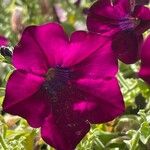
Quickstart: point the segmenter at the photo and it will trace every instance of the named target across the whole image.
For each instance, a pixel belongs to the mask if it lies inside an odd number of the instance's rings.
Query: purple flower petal
[[[127,32],[120,32],[114,36],[114,39],[112,43],[112,48],[114,52],[121,61],[127,64],[131,64],[136,62],[139,58],[139,49],[140,49],[143,38],[142,35],[138,36],[133,32],[129,31],[130,32],[125,31]]]
[[[35,39],[38,44],[38,45],[46,56],[48,58],[46,59],[49,65],[49,67],[53,67],[62,63],[63,53],[67,50],[67,46],[69,42],[69,38],[60,25],[56,23],[49,23],[41,26],[36,26],[30,27],[30,31],[29,31],[32,35],[33,39]]]
[[[102,16],[105,17],[112,19],[120,19],[126,17],[126,14],[130,12],[130,4],[128,0],[118,0],[113,3],[105,3],[102,1],[97,1],[91,8],[91,12],[95,14],[96,15]]]
[[[4,111],[13,115],[18,115],[26,119],[30,125],[31,126],[35,128],[41,127],[46,117],[50,114],[51,109],[50,102],[49,103],[50,99],[49,100],[45,97],[42,96],[44,95],[40,92],[37,92],[31,96],[21,101],[16,103],[17,104],[12,104],[10,107],[9,104],[5,104],[9,101],[10,103],[10,100],[8,96],[5,98],[5,103],[3,105]]]
[[[114,24],[118,23],[117,24],[119,23],[114,20],[100,16],[95,16],[95,15],[91,13],[91,15],[90,13],[87,19],[87,24],[88,30],[93,32],[97,32],[107,35],[113,35],[115,33],[120,31],[120,30],[119,28],[112,24],[116,23]]]
[[[90,33],[82,31],[79,31],[75,32],[71,35],[70,42],[68,45],[68,47],[64,54],[63,64],[62,67],[69,67],[79,63],[85,59],[97,50],[98,48],[103,46],[103,45],[107,44],[108,40],[108,39],[97,34]]]
[[[49,23],[51,24],[47,24],[40,26],[33,26],[26,28],[26,29],[23,33],[20,43],[15,47],[13,58],[13,63],[16,68],[25,70],[29,72],[33,72],[41,75],[45,74],[48,69],[48,67],[51,67],[57,64],[59,64],[59,61],[61,61],[61,56],[62,52],[66,49],[66,46],[68,38],[63,30],[61,26],[55,23]]]
[[[150,58],[150,53],[149,49],[150,45],[150,35],[145,42],[144,42],[141,53],[141,68],[139,72],[139,76],[143,79],[150,84],[150,60],[149,62]]]
[[[21,69],[26,71],[32,73],[39,75],[43,75],[47,70],[48,68],[47,59],[42,50],[38,45],[37,41],[34,38],[31,31],[32,31],[32,27],[27,27],[29,28],[26,28],[22,35],[22,37],[20,41],[16,47],[14,48],[14,52],[12,60],[13,61],[13,65],[17,68],[15,69]],[[44,60],[46,61],[43,61]]]
[[[6,46],[8,43],[8,41],[5,37],[1,36],[0,37],[0,46]]]
[[[85,116],[89,116],[85,119],[91,121],[91,123],[98,123],[112,120],[114,118],[120,114],[124,111],[124,106],[121,93],[120,88],[117,81],[114,77],[117,73],[118,69],[117,62],[116,56],[115,58],[113,51],[111,49],[111,43],[112,42],[108,41],[103,46],[92,54],[83,61],[80,63],[74,66],[73,69],[76,73],[74,76],[73,85],[79,89],[84,94],[83,98],[77,97],[77,102],[74,100],[76,103],[74,103],[74,110],[81,113],[81,115]],[[109,113],[110,110],[112,110],[110,114]],[[107,111],[104,113],[105,109]],[[110,103],[114,101],[112,104]],[[100,115],[96,115],[96,113],[98,114]],[[114,106],[112,105],[115,104]],[[107,115],[104,114],[106,113]]]
[[[106,2],[100,1],[95,2],[90,9],[89,14],[87,18],[87,26],[89,31],[101,33],[111,38],[112,38],[113,42],[112,43],[112,47],[114,51],[117,55],[119,59],[125,63],[129,64],[134,63],[139,59],[138,52],[139,49],[143,38],[142,39],[142,34],[147,30],[150,28],[150,20],[149,22],[150,14],[150,9],[144,6],[140,5],[136,5],[136,1],[122,0],[116,0],[112,2],[111,3],[107,1]]]
[[[115,33],[119,31],[121,31],[120,30],[117,25],[122,19],[127,17],[127,13],[131,12],[130,11],[129,2],[126,0],[122,0],[118,1],[114,1],[116,2],[112,5],[110,1],[106,3],[105,3],[102,1],[98,1],[92,5],[92,7],[90,9],[89,16],[88,14],[87,21],[87,26],[89,31],[104,33],[110,36],[110,35]]]
[[[65,118],[62,115],[58,118],[57,118],[50,116],[47,118],[41,128],[41,133],[42,137],[47,143],[51,145],[57,149],[62,150],[71,150],[75,149],[76,146],[90,129],[90,127],[89,123],[84,121],[77,116],[76,115],[76,120],[75,117],[71,115],[74,118],[72,119],[70,118],[68,118],[72,120],[63,119]],[[69,114],[73,112],[68,112]]]
[[[74,104],[74,110],[79,112],[88,120],[92,123],[96,123],[105,122],[112,120],[116,117],[120,115],[124,112],[124,106],[123,99],[118,82],[115,78],[98,79],[92,80],[94,79],[88,79],[84,78],[86,79],[81,79],[77,81],[76,85],[80,90],[85,92],[87,95],[86,99],[82,99],[78,102]],[[94,91],[93,89],[94,87]]]
[[[144,32],[150,28],[150,9],[148,7],[142,6],[136,6],[133,16],[134,16],[141,19],[140,22],[140,24],[135,28],[137,29],[135,29],[137,34],[139,35],[144,33]]]
[[[135,31],[137,35],[141,35],[150,28],[150,21],[146,20],[141,20],[139,25],[135,28]]]
[[[87,77],[90,79],[104,78],[109,77],[114,77],[118,71],[118,62],[116,57],[112,50],[111,45],[111,41],[107,38],[102,36],[101,38],[103,39],[101,43],[100,42],[100,47],[94,52],[91,55],[87,57],[81,62],[80,63],[73,66],[73,69],[76,73],[74,78],[77,80],[81,78],[86,76]]]
[[[45,100],[39,100],[38,96],[33,96],[39,90],[40,90],[42,84],[44,80],[44,79],[40,77],[26,72],[21,70],[15,70],[9,79],[9,81],[6,88],[6,93],[3,105],[4,112],[5,111],[14,115],[18,115],[23,117],[27,119],[33,127],[38,126],[40,126],[35,123],[40,121],[41,117],[40,118],[40,113],[44,113],[43,105],[44,101]],[[39,121],[36,121],[37,118]]]
[[[132,10],[134,6],[134,0],[114,0],[114,2],[112,2],[114,7],[118,7],[119,12],[118,10],[119,13],[121,10],[122,14],[124,11],[124,14],[130,13]]]
[[[134,10],[133,16],[134,16],[142,20],[149,20],[150,22],[150,8],[143,6],[136,6]]]

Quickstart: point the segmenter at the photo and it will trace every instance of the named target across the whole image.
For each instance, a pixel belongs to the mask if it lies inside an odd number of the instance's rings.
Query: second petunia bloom
[[[141,53],[140,57],[141,55],[141,67],[139,73],[139,77],[140,77],[148,83],[150,84],[150,36],[148,36],[148,37],[145,41],[142,47]]]
[[[8,43],[8,41],[5,37],[1,36],[0,37],[0,46],[6,46]]]
[[[18,115],[26,119],[31,126],[36,128],[41,126],[41,134],[43,139],[49,144],[59,150],[73,150],[80,141],[90,129],[90,123],[100,123],[109,121],[120,115],[124,112],[124,104],[116,76],[118,69],[117,61],[111,49],[111,41],[99,35],[82,31],[77,31],[72,34],[70,39],[66,34],[61,26],[55,23],[50,23],[39,26],[32,26],[25,29],[22,36],[21,40],[15,48],[12,60],[16,69],[11,76],[7,84],[5,97],[3,105],[4,111],[14,115]]]
[[[87,20],[87,24],[88,30],[94,32],[98,32],[106,35],[112,37],[113,43],[112,42],[112,47],[114,51],[122,62],[129,64],[134,63],[139,59],[139,49],[141,48],[141,44],[143,40],[143,35],[142,35],[146,30],[150,28],[150,9],[147,7],[143,5],[135,5],[134,0],[133,1],[129,0],[113,0],[115,1],[107,0],[99,0],[93,4],[89,11],[89,14]]]

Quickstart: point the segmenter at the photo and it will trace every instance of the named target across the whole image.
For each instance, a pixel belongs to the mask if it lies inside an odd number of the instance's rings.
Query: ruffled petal
[[[115,78],[95,79],[96,80],[83,78],[84,79],[77,80],[75,84],[78,89],[85,93],[83,98],[79,99],[74,104],[74,111],[77,111],[83,117],[88,120],[89,120],[90,123],[99,123],[106,122],[112,120],[123,113],[125,108],[122,95],[120,89],[117,79]]]
[[[63,55],[64,51],[66,51],[68,47],[67,46],[69,43],[69,38],[65,32],[64,31],[61,25],[60,25],[56,23],[49,23],[41,26],[37,26],[31,27],[30,32],[31,33],[33,38],[35,39],[38,44],[39,48],[40,47],[47,58],[48,64],[49,62],[49,68],[50,66],[52,67],[58,65],[60,65],[62,62]]]
[[[55,148],[59,150],[73,150],[86,134],[90,129],[90,127],[89,123],[83,120],[78,116],[75,116],[71,113],[73,112],[65,112],[65,110],[63,114],[59,114],[59,116],[49,115],[43,124],[41,128],[41,134],[43,139],[49,144]]]
[[[1,36],[0,37],[0,46],[6,46],[8,43],[8,41],[5,37]]]
[[[82,93],[73,85],[68,87],[67,86],[63,88],[63,91],[58,92],[54,100],[52,96],[51,107],[51,113],[43,123],[42,127],[41,128],[41,134],[43,139],[49,144],[57,149],[62,150],[71,150],[75,149],[76,146],[89,130],[90,129],[90,125],[89,124],[85,119],[85,118],[79,116],[79,112],[73,110],[73,103],[77,100],[84,97],[83,92]]]
[[[99,48],[104,47],[104,46],[109,40],[109,39],[98,34],[90,33],[82,31],[77,31],[72,34],[70,39],[70,43],[67,50],[65,52],[62,67],[70,67],[76,64],[78,64],[82,61],[87,58]]]
[[[126,0],[118,0],[113,3],[109,1],[104,2],[102,1],[98,1],[92,5],[92,6],[90,9],[89,14],[87,18],[87,26],[89,31],[95,32],[104,33],[110,36],[110,35],[115,33],[121,30],[118,25],[120,21],[128,16],[129,16],[130,10],[131,12],[130,2]]]
[[[132,10],[133,8],[134,10],[135,5],[134,0],[114,0],[113,4],[114,6],[115,8],[115,6],[119,8],[118,9],[119,11],[118,12],[120,11],[125,14],[129,14]]]
[[[13,61],[14,66],[18,69],[22,69],[31,72],[42,75],[46,73],[48,69],[49,68],[60,64],[62,59],[63,53],[63,51],[67,49],[66,46],[69,40],[67,36],[63,30],[61,26],[55,23],[50,23],[45,25],[37,26],[31,26],[27,28],[26,29],[23,33],[20,43],[16,46],[14,50]]]
[[[142,49],[140,57],[141,55],[141,67],[139,73],[139,77],[140,77],[150,84],[150,60],[149,62],[150,58],[150,49],[149,51],[150,45],[150,35],[144,43]]]
[[[39,45],[36,40],[37,39],[33,37],[33,28],[35,27],[27,27],[24,31],[22,35],[22,37],[20,41],[16,47],[15,45],[12,61],[13,61],[13,65],[18,69],[21,69],[26,71],[32,73],[39,75],[42,75],[46,73],[48,69],[47,59],[43,52],[43,51],[39,46]]]
[[[121,29],[117,26],[115,25],[119,23],[119,21],[115,20],[100,16],[97,16],[92,13],[90,13],[87,18],[87,24],[88,30],[94,32],[98,32],[104,35],[108,35],[110,36],[120,31]]]
[[[112,19],[119,19],[123,18],[127,16],[127,13],[131,12],[130,11],[130,2],[127,0],[117,0],[113,3],[105,3],[102,1],[98,1],[92,5],[91,10],[91,12],[95,14],[96,15],[98,15],[106,17]]]
[[[146,20],[141,20],[139,25],[135,28],[135,31],[137,35],[141,35],[142,34],[149,29],[150,29],[150,21]]]
[[[41,91],[38,91],[38,92],[27,98],[20,101],[19,100],[10,98],[10,95],[7,91],[6,96],[3,105],[3,107],[4,111],[13,115],[17,115],[26,119],[30,125],[31,126],[35,128],[41,127],[43,123],[45,118],[49,115],[51,111],[51,107],[50,102],[51,102],[50,98],[46,97]],[[15,90],[17,91],[16,88]]]
[[[5,99],[3,105],[4,110],[12,107],[18,103],[19,103],[25,99],[26,99],[34,94],[40,89],[42,84],[44,81],[45,80],[41,77],[37,76],[33,74],[31,74],[21,70],[15,70],[10,77],[7,84],[6,89]]]
[[[112,45],[111,40],[107,40],[106,42],[102,43],[101,42],[101,47],[96,50],[96,51],[79,63],[73,66],[72,69],[74,74],[73,76],[73,80],[77,80],[81,78],[97,79],[100,78],[114,77],[117,74],[118,70],[118,61],[113,51],[112,52],[111,43]]]
[[[127,64],[131,64],[136,62],[139,58],[139,49],[140,49],[143,38],[142,35],[138,36],[139,35],[136,35],[134,31],[124,31],[126,32],[121,32],[115,35],[112,43],[112,48],[113,50],[116,54],[119,59],[123,62]]]
[[[150,8],[143,6],[136,6],[134,10],[133,16],[142,20],[149,20],[150,22]]]
[[[109,121],[113,119],[122,113],[123,113],[124,109],[124,105],[123,100],[117,80],[116,78],[115,80],[116,73],[117,75],[118,67],[117,60],[112,50],[111,49],[111,41],[107,41],[107,44],[104,44],[104,47],[99,49],[92,54],[83,61],[73,67],[75,74],[73,75],[72,84],[73,85],[78,89],[76,93],[73,97],[77,97],[74,101],[73,110],[79,113],[85,120],[89,120],[92,123],[99,123]],[[109,115],[110,110],[112,110],[110,114]],[[106,107],[106,111],[105,113],[105,109]]]

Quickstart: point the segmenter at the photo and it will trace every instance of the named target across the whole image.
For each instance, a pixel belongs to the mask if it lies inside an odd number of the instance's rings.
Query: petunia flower
[[[8,41],[5,37],[1,36],[0,37],[0,46],[6,46],[8,43]]]
[[[8,46],[8,39],[2,36],[0,36],[0,54],[5,57],[10,57],[12,56],[12,53],[7,46]],[[9,58],[7,58],[7,59],[8,59]]]
[[[148,83],[150,84],[150,35],[145,41],[142,47],[141,53],[140,57],[141,55],[141,67],[139,73],[139,77],[140,77]]]
[[[109,40],[96,34],[80,31],[74,32],[69,39],[61,26],[55,23],[50,23],[39,26],[33,26],[26,28],[19,43],[15,48],[12,60],[16,69],[11,76],[7,84],[5,97],[3,105],[4,111],[14,115],[18,115],[26,119],[31,126],[35,128],[41,127],[41,136],[47,143],[59,150],[73,150],[80,141],[90,129],[90,124],[100,123],[109,121],[122,114],[124,110],[124,105],[118,82],[115,76],[118,70],[117,60],[111,50],[111,45]]]
[[[95,2],[90,9],[89,12],[87,20],[87,24],[88,30],[94,32],[98,32],[109,36],[112,37],[113,43],[112,42],[112,47],[114,51],[122,62],[129,64],[134,63],[139,59],[139,50],[141,46],[141,44],[143,40],[143,35],[142,35],[146,30],[150,28],[150,9],[147,7],[143,5],[135,5],[138,3],[133,0],[114,0],[113,2],[110,0],[100,0],[96,2]]]

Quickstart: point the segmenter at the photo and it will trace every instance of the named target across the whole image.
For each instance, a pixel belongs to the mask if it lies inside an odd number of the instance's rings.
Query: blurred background
[[[126,65],[120,62],[119,63],[120,70],[118,76],[126,107],[126,111],[124,115],[110,122],[105,124],[93,125],[89,133],[85,137],[79,144],[76,149],[79,150],[150,150],[150,86],[146,84],[143,80],[137,78],[137,73],[139,69],[140,62],[130,65]],[[9,41],[9,46],[11,51],[14,45],[16,45],[20,38],[21,34],[25,27],[36,24],[42,24],[48,22],[58,22],[62,24],[68,34],[76,30],[86,30],[86,18],[89,8],[95,0],[26,0],[0,0],[0,35],[5,36]],[[5,88],[7,79],[15,68],[11,65],[11,60],[8,56],[4,56],[0,55],[0,150],[52,150],[53,148],[49,146],[42,140],[40,136],[39,129],[34,129],[29,126],[25,120],[17,116],[12,116],[3,112],[1,106],[5,93]],[[148,32],[144,34],[147,36]]]
[[[62,0],[64,1],[58,0],[35,0],[31,1],[27,0],[0,0],[0,34],[3,34],[10,39],[11,44],[13,44],[16,42],[19,35],[26,26],[36,24],[40,24],[45,23],[50,21],[62,23],[62,24],[68,33],[72,32],[76,29],[86,29],[85,20],[87,12],[89,7],[92,3],[92,0]]]

